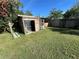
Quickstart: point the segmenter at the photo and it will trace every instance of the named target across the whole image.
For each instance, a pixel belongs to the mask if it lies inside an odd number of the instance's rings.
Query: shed
[[[40,18],[36,16],[30,16],[22,15],[18,15],[18,20],[20,27],[20,28],[22,31],[23,32],[26,34],[27,33],[32,32],[36,32],[40,30]]]

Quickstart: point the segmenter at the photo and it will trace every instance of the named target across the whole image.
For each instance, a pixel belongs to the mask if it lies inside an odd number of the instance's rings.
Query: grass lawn
[[[33,33],[29,35],[21,35],[21,38],[15,39],[13,39],[9,33],[6,33],[0,34],[0,59],[79,59],[79,30],[66,29],[54,28],[49,28],[51,29],[47,29],[37,32],[38,33]]]

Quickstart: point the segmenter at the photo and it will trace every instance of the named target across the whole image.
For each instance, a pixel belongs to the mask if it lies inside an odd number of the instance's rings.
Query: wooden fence
[[[49,22],[49,26],[55,27],[59,27],[68,28],[79,28],[79,19],[56,19],[54,20],[50,20]]]

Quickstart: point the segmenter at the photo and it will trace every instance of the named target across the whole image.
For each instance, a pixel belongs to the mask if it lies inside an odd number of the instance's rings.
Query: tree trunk
[[[12,28],[13,25],[9,20],[8,25],[10,29],[11,35],[12,33],[13,38],[17,38],[17,36],[14,32]]]

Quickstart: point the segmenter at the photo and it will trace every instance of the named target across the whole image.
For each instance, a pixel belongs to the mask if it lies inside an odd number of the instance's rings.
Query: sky
[[[61,10],[64,12],[65,12],[69,9],[75,4],[75,0],[20,0],[23,4],[23,8],[20,8],[20,10],[22,10],[24,12],[27,10],[31,11],[34,16],[41,16],[45,17],[49,15],[50,11],[54,8]]]

